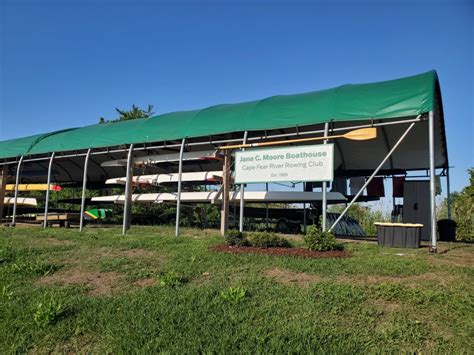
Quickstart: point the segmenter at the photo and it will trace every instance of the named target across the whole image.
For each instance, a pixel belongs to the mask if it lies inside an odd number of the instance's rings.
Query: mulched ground
[[[235,253],[247,253],[260,254],[280,256],[290,256],[310,258],[330,258],[347,257],[351,255],[346,251],[337,250],[322,252],[312,251],[302,248],[282,248],[278,247],[270,248],[246,247],[242,247],[230,246],[221,244],[221,245],[212,246],[208,249],[216,252]]]

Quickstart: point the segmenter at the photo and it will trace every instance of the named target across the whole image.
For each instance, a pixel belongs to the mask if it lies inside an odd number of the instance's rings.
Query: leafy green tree
[[[119,115],[119,117],[111,120],[107,120],[103,117],[101,117],[99,123],[110,123],[122,121],[138,119],[151,117],[154,113],[153,111],[153,105],[148,105],[147,110],[140,109],[139,107],[133,104],[131,110],[122,110],[117,108],[115,109]]]
[[[348,216],[356,220],[362,228],[367,236],[372,236],[376,235],[376,228],[374,224],[376,222],[382,222],[390,220],[390,215],[379,210],[373,210],[369,207],[365,206],[355,203],[348,209],[347,216]],[[329,212],[340,213],[345,209],[345,205],[336,205],[330,206],[328,210]]]
[[[474,241],[474,234],[473,230],[474,220],[474,168],[469,168],[468,172],[470,176],[470,184],[464,188],[461,192],[455,192],[450,194],[451,202],[451,217],[457,223],[456,238],[457,240],[470,241]],[[438,211],[438,219],[447,218],[447,197],[442,203]]]

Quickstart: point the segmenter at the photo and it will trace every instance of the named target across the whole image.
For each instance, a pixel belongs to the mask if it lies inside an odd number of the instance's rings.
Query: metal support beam
[[[223,184],[221,186],[213,198],[212,197],[211,204],[217,204],[219,201],[220,195],[222,194],[223,188],[224,187]]]
[[[385,122],[378,123],[374,123],[352,126],[335,128],[330,131],[334,132],[349,131],[355,129],[361,128],[378,127],[403,124],[415,122],[420,122],[421,120],[420,116],[413,119],[409,119]],[[324,132],[324,130],[313,130],[309,131],[303,131],[270,135],[266,136],[267,139],[271,139],[305,135],[319,134]],[[237,143],[241,141],[240,139],[225,139],[223,140],[194,142],[187,145],[190,146],[199,146],[212,144],[216,145],[235,142]],[[145,151],[168,148],[175,148],[180,146],[180,144],[159,144],[157,145],[153,145],[134,148],[134,151]],[[112,147],[108,147],[106,150],[94,151],[91,155],[107,155],[113,153],[122,153],[126,151],[126,149],[109,149]],[[61,158],[65,158],[85,156],[87,153],[76,153],[74,154],[67,154],[61,155]],[[41,157],[39,158],[31,158],[24,161],[26,162],[49,160],[49,157]],[[262,137],[250,137],[248,141],[257,141],[262,140]],[[8,162],[0,163],[0,165],[8,165],[15,164],[17,161],[10,161]]]
[[[226,150],[224,153],[223,178],[223,194],[221,208],[221,235],[225,235],[225,234],[228,229],[229,205],[230,181],[231,176],[230,172],[231,168],[230,169],[231,157],[231,150]]]
[[[130,228],[131,224],[131,220],[132,190],[133,168],[133,150],[134,144],[131,144],[128,151],[127,162],[126,182],[125,191],[125,198],[124,205],[123,218],[122,235],[125,235]]]
[[[369,178],[368,178],[363,186],[353,198],[336,220],[333,225],[328,229],[330,233],[334,228],[344,216],[352,205],[353,205],[358,198],[369,184],[393,153],[414,126],[416,122],[412,122],[396,143],[388,153]]]
[[[303,233],[306,233],[307,226],[306,211],[306,203],[303,203],[303,214],[304,212],[303,219]]]
[[[0,168],[0,225],[2,221],[4,216],[4,202],[5,192],[7,180],[8,172],[9,170],[7,165],[4,165],[4,166]]]
[[[323,180],[322,185],[322,231],[326,231],[327,227],[327,182]],[[329,124],[330,123],[326,122],[324,128],[324,136],[328,136],[329,134]],[[329,140],[324,140],[323,144],[327,144]]]
[[[22,154],[18,163],[17,167],[15,184],[14,201],[13,211],[12,222],[11,226],[15,226],[16,222],[17,198],[18,200],[18,187],[20,180],[20,175],[21,167],[24,157]]]
[[[44,223],[43,228],[47,228],[48,219],[49,199],[50,193],[51,175],[53,162],[55,154],[55,152],[54,151],[51,155],[49,164],[48,168],[47,183],[46,195],[45,202],[44,221]]]
[[[181,202],[182,179],[182,175],[183,159],[184,149],[186,141],[186,138],[183,138],[181,143],[179,159],[178,185],[177,197],[176,216],[175,237],[178,237],[179,235],[180,212]]]
[[[243,232],[243,228],[244,210],[244,205],[245,201],[244,200],[244,196],[245,184],[241,184],[240,187],[241,194],[240,195],[240,202],[239,221],[239,231],[242,232]],[[247,142],[248,133],[246,130],[244,133],[243,144],[246,144]]]
[[[84,163],[83,176],[83,182],[82,189],[81,202],[80,223],[80,231],[84,230],[83,229],[84,223],[84,216],[85,206],[87,178],[88,164],[91,152],[91,149],[88,149],[85,159]]]
[[[430,177],[430,199],[431,221],[431,243],[430,252],[437,252],[437,241],[436,218],[436,203],[435,199],[436,195],[435,167],[434,132],[434,115],[433,111],[429,111],[429,155]]]
[[[269,214],[268,203],[265,204],[266,212],[266,228],[268,231],[269,227]],[[267,183],[265,183],[265,191],[268,192],[269,184]]]

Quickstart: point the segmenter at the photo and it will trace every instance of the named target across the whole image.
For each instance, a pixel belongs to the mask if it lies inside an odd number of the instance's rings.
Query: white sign
[[[235,154],[235,183],[239,184],[244,183],[280,182],[297,181],[333,181],[334,149],[333,143],[325,145],[316,145],[280,148],[264,149],[252,149],[245,151],[237,151]]]

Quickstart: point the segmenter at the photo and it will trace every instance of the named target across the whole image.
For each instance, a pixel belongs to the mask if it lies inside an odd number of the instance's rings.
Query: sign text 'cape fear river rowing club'
[[[252,149],[245,151],[237,151],[235,154],[235,183],[239,184],[244,183],[252,183],[302,181],[329,181],[333,180],[334,164],[334,144],[327,144],[325,145],[318,145],[291,147],[271,149]]]

